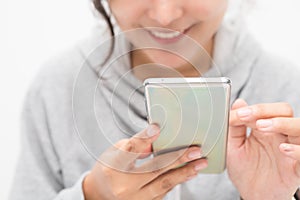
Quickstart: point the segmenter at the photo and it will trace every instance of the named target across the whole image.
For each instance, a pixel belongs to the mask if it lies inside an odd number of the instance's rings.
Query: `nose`
[[[151,8],[150,8],[148,13],[150,18],[154,20],[163,26],[166,26],[170,24],[174,21],[179,18],[183,15],[183,9],[181,5],[179,4],[177,0],[153,0]]]

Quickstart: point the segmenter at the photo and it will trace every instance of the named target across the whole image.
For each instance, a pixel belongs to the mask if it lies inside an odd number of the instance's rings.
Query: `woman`
[[[228,4],[227,0],[157,0],[151,1],[112,0],[108,1],[94,1],[95,6],[110,26],[111,33],[119,33],[112,41],[106,32],[97,33],[87,41],[48,64],[39,75],[28,95],[23,114],[24,123],[23,132],[23,150],[20,158],[12,193],[11,199],[164,199],[237,199],[241,197],[245,199],[291,199],[300,183],[299,163],[294,155],[290,144],[296,145],[300,143],[299,119],[293,117],[293,113],[300,113],[298,98],[300,92],[296,86],[300,73],[288,65],[273,58],[262,51],[254,40],[248,35],[241,22],[223,20]],[[217,175],[205,175],[197,173],[207,166],[207,160],[201,159],[201,148],[192,147],[149,160],[138,167],[136,161],[140,158],[147,157],[151,152],[151,144],[159,135],[159,128],[153,124],[141,131],[146,124],[146,112],[144,108],[142,81],[148,77],[163,77],[166,76],[227,76],[233,80],[232,100],[236,100],[231,109],[227,162],[228,172]],[[167,165],[160,165],[164,160],[179,155],[179,159]],[[190,163],[180,168],[173,168],[190,160]],[[251,134],[247,138],[246,129],[251,127]],[[253,106],[248,106],[246,102],[237,98],[243,98]],[[107,15],[109,6],[113,16]],[[288,103],[270,103],[279,101]]]

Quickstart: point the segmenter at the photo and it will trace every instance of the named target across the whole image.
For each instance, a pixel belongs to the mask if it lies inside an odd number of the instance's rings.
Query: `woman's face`
[[[181,48],[177,45],[185,46],[187,38],[183,36],[187,35],[200,45],[206,49],[211,56],[212,50],[213,38],[222,20],[227,7],[227,0],[110,0],[109,3],[113,14],[122,30],[127,31],[139,29],[133,36],[128,38],[133,45],[139,47],[143,46],[143,41],[147,41],[152,43],[163,49],[171,46]],[[158,50],[146,50],[142,50],[145,59],[148,59],[148,62],[157,63],[174,67],[184,64],[182,60],[175,55],[169,52]]]

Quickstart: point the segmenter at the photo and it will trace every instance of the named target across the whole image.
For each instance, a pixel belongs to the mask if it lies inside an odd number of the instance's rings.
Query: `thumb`
[[[147,128],[138,133],[132,137],[123,145],[122,145],[121,149],[128,152],[134,153],[138,154],[136,156],[136,158],[139,158],[145,156],[144,154],[150,154],[152,151],[152,143],[158,138],[160,131],[160,127],[159,129],[158,125],[152,124],[150,124]]]
[[[100,156],[100,160],[102,164],[104,164],[109,167],[120,171],[124,171],[128,172],[128,169],[133,169],[131,168],[135,165],[135,161],[139,158],[145,157],[151,153],[151,147],[153,142],[158,138],[160,130],[157,125],[150,125],[146,128],[132,137],[128,139],[124,139],[118,142],[113,146],[107,150]]]
[[[236,115],[236,112],[232,112],[235,110],[249,105],[242,99],[237,99],[233,104],[231,109],[230,116],[229,130],[228,141],[228,148],[230,149],[234,149],[238,148],[243,145],[246,139],[246,126],[242,125],[243,126],[236,126],[232,125],[237,123],[234,121],[238,119]]]

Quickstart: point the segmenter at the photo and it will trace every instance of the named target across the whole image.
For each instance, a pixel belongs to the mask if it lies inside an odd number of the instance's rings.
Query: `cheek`
[[[136,0],[112,0],[109,2],[111,10],[119,26],[120,26],[122,30],[128,30],[133,28],[137,28],[137,24],[140,22],[138,20],[142,17],[143,13],[144,6],[140,0],[137,3]],[[128,5],[132,5],[133,6],[128,6]]]
[[[210,18],[218,16],[223,15],[226,10],[228,1],[226,0],[199,0],[198,3],[194,3],[194,4],[190,6],[190,13],[193,13],[194,16],[199,19],[203,20],[210,19]]]

